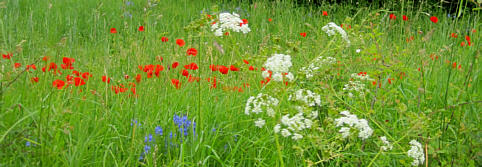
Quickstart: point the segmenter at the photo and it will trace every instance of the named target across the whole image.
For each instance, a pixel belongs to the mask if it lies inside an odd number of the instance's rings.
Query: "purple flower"
[[[163,129],[159,126],[158,125],[155,129],[155,133],[158,135],[162,135],[163,133]]]

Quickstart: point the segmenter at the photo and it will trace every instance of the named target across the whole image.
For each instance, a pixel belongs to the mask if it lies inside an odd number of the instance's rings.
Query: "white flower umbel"
[[[301,89],[300,89],[297,91],[292,95],[290,95],[288,99],[294,101],[298,101],[302,102],[311,107],[316,106],[314,105],[319,105],[321,104],[321,100],[320,95],[317,94],[309,90]]]
[[[328,36],[331,36],[336,34],[336,32],[338,32],[346,42],[348,47],[349,45],[350,47],[350,43],[351,43],[346,32],[339,26],[332,22],[329,23],[323,27],[322,28],[323,31],[327,33]]]
[[[423,149],[421,144],[415,140],[411,140],[409,144],[411,145],[411,149],[408,151],[407,152],[408,156],[414,159],[414,161],[412,163],[413,166],[417,166],[423,164],[425,160],[424,155]]]
[[[359,81],[348,81],[348,84],[345,84],[343,90],[347,92],[348,92],[350,97],[353,97],[353,93],[356,92],[361,96],[364,96],[366,92],[370,91],[364,87],[366,85]]]
[[[289,114],[284,115],[281,119],[281,123],[276,125],[275,124],[274,130],[275,134],[281,132],[282,137],[288,137],[292,135],[291,139],[296,140],[303,139],[303,135],[299,134],[302,130],[311,128],[313,121],[310,119],[303,117],[303,113],[299,113],[290,118]]]
[[[290,55],[278,54],[274,54],[274,55],[266,60],[265,64],[266,70],[261,73],[264,78],[272,76],[273,81],[282,82],[284,77],[286,80],[284,81],[290,81],[294,80],[294,78],[293,74],[289,72],[289,68],[292,66],[291,57]]]
[[[279,102],[278,99],[272,97],[266,94],[260,93],[256,96],[251,96],[247,101],[245,108],[245,114],[248,115],[251,113],[259,114],[263,112],[263,110],[266,111],[268,116],[273,117],[274,117],[275,113],[273,108],[271,107],[277,106]]]
[[[393,148],[392,144],[389,142],[385,136],[381,136],[380,139],[383,143],[385,145],[381,146],[381,149],[384,151],[392,150]]]
[[[300,71],[301,73],[305,74],[306,78],[312,78],[319,70],[320,72],[322,68],[323,70],[323,67],[327,67],[331,65],[336,63],[336,59],[332,57],[328,57],[324,58],[323,56],[318,56],[320,57],[315,58],[312,63],[307,66],[301,68]]]
[[[365,73],[353,73],[352,75],[351,73],[351,78],[357,79],[363,81],[373,81],[373,79],[369,77],[369,75]]]
[[[368,122],[367,120],[363,119],[358,119],[356,115],[348,113],[350,112],[348,111],[342,111],[340,114],[345,116],[335,119],[336,128],[337,127],[342,127],[339,132],[341,133],[343,138],[345,138],[349,136],[350,132],[350,128],[356,128],[359,132],[357,136],[363,140],[364,140],[368,138],[373,134],[373,130],[369,127]],[[349,127],[347,127],[343,125],[347,125]]]
[[[257,118],[259,119],[254,122],[255,124],[255,126],[259,127],[257,128],[262,128],[265,124],[266,123],[265,120],[264,120],[260,118]]]
[[[225,12],[227,13],[220,13],[218,22],[213,22],[211,26],[211,31],[214,31],[215,36],[222,36],[225,31],[230,30],[234,32],[241,32],[245,34],[251,31],[247,23],[243,22],[243,21],[238,14],[234,13],[229,13]]]

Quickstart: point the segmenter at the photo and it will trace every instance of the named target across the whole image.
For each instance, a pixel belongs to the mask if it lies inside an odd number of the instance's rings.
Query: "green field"
[[[154,0],[149,1],[91,0],[2,0],[0,4],[0,145],[0,166],[300,166],[480,166],[482,162],[480,113],[482,109],[480,10],[469,10],[451,15],[439,8],[415,8],[410,1],[400,0],[402,8],[370,7],[363,5],[326,3],[320,6],[301,5],[287,1],[268,1]]]

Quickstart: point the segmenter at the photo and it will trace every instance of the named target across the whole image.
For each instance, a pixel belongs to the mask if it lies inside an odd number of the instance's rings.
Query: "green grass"
[[[0,166],[311,166],[409,166],[412,161],[406,153],[410,148],[409,141],[416,140],[422,144],[429,166],[476,166],[482,163],[479,114],[482,107],[480,48],[480,11],[466,12],[457,19],[447,18],[446,14],[436,9],[413,9],[406,0],[403,9],[394,10],[334,4],[326,4],[320,7],[296,6],[288,2],[256,2],[252,4],[235,1],[160,1],[151,6],[145,1],[136,1],[129,5],[125,2],[112,0],[56,1],[5,1],[4,8],[0,8],[0,53],[13,53],[12,59],[1,59],[0,79],[1,83],[0,118]],[[311,129],[303,130],[303,140],[295,141],[274,133],[273,128],[284,114],[296,114],[294,103],[288,100],[289,95],[300,88],[312,90],[321,96],[321,105],[310,109],[320,112]],[[236,12],[249,21],[250,33],[246,34],[231,32],[229,36],[215,37],[208,26],[199,26],[198,21],[206,21],[206,14],[216,15],[220,11]],[[291,55],[293,64],[290,70],[297,79],[287,85],[273,81],[263,87],[260,83],[262,78],[260,69],[268,57],[276,53]],[[254,127],[255,116],[244,114],[247,98],[263,92],[280,100],[275,118],[266,119],[266,125],[262,128]],[[51,85],[55,79],[65,80],[72,70],[61,70],[61,76],[40,70],[51,62],[61,65],[63,57],[75,58],[74,70],[93,74],[85,86],[71,86],[59,90]],[[334,121],[344,109],[366,120],[375,133],[364,141],[353,135],[345,139],[340,135]],[[351,73],[367,72],[381,87],[366,83],[367,95],[350,98],[342,88],[350,79]],[[309,81],[298,70],[319,56],[337,58],[337,63],[326,68]],[[173,120],[174,114],[185,115],[196,124],[195,135],[191,128],[188,136],[182,139]],[[347,48],[340,36],[328,36],[320,28],[330,22],[343,25],[352,43]],[[160,64],[167,68],[157,77],[148,78],[138,65]],[[200,82],[190,82],[180,74],[183,66],[192,62],[196,62],[200,69],[189,73],[200,78]],[[145,135],[154,134],[156,125],[163,128],[163,136],[155,135],[149,153],[139,160],[145,145]],[[208,68],[210,64],[240,67],[240,71],[223,75]],[[386,136],[393,145],[393,150],[381,152],[379,136]],[[122,84],[130,89],[116,95],[110,88]],[[198,56],[186,56],[187,48],[197,48]],[[459,46],[467,34],[471,39],[471,46]],[[173,78],[181,80],[181,86],[178,90],[170,83]],[[25,65],[35,63],[38,69],[24,72]],[[206,78],[217,78],[217,88],[212,88]],[[175,44],[176,39],[184,39],[187,46],[180,47]],[[175,61],[181,63],[177,69],[166,70]],[[103,83],[101,79],[105,75],[112,79],[110,84]],[[438,23],[432,23],[427,14],[438,17]],[[136,84],[136,94],[131,93],[131,82]],[[225,53],[221,54],[214,43],[221,45]],[[229,90],[235,86],[243,88],[242,92]],[[31,83],[31,77],[39,77],[39,83]],[[48,63],[40,60],[45,56],[51,57]],[[141,73],[141,82],[137,83],[134,78]],[[249,65],[256,67],[258,71],[248,71]],[[397,16],[396,20],[388,20],[391,13]],[[169,42],[161,42],[162,36],[169,37]],[[22,68],[14,68],[14,63],[22,63]],[[110,28],[116,28],[119,33],[111,34]],[[402,14],[408,15],[408,21],[402,21]],[[137,30],[140,25],[146,28],[142,33]],[[307,32],[307,37],[300,37],[300,32]],[[452,38],[450,33],[457,33],[459,38]],[[170,140],[169,132],[178,135]],[[130,125],[136,119],[141,125]],[[328,11],[329,16],[322,16],[322,11]],[[244,64],[243,59],[248,60],[250,64]],[[156,60],[159,55],[164,61]],[[458,65],[452,69],[453,62]]]

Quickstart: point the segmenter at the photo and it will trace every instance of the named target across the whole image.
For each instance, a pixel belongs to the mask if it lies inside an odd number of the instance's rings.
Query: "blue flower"
[[[146,154],[150,151],[151,147],[150,146],[146,144],[144,148],[144,154]]]
[[[28,147],[32,146],[31,145],[31,142],[30,141],[26,141],[25,145]]]
[[[158,135],[162,135],[163,133],[163,129],[159,126],[158,125],[155,129],[155,133]]]
[[[152,134],[147,135],[149,136],[145,136],[145,142],[147,143],[148,142],[152,142],[153,137]]]

